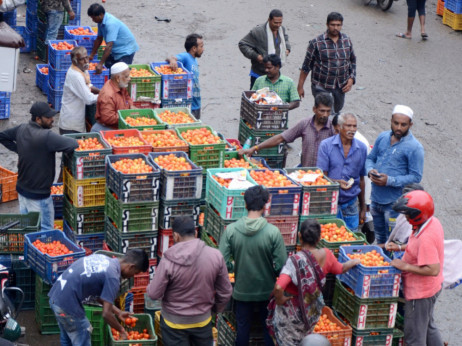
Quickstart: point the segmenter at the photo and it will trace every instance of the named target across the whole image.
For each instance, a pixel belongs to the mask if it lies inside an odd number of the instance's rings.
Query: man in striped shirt
[[[304,98],[304,90],[303,86],[308,75],[311,70],[311,86],[313,97],[320,93],[325,92],[331,93],[334,99],[333,115],[339,114],[344,105],[345,93],[349,92],[356,79],[356,58],[350,38],[345,34],[340,32],[343,24],[343,17],[340,13],[332,12],[327,16],[327,31],[309,42],[304,62],[301,69],[298,85],[298,92],[300,97]]]

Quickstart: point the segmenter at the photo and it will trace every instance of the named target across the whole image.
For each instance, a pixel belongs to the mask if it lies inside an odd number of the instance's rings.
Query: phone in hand
[[[383,176],[379,173],[371,172],[370,174],[375,177],[377,178],[381,178]]]

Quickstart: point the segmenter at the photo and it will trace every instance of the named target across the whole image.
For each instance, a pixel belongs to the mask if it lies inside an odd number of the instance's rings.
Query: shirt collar
[[[422,233],[431,221],[433,217],[434,216],[430,217],[424,224],[423,223],[419,230],[415,233],[412,235],[417,238]]]
[[[333,140],[333,144],[336,145],[343,147],[343,143],[341,141],[340,134],[338,134],[334,136]],[[353,151],[357,149],[358,145],[358,141],[354,138],[353,138],[350,151]]]
[[[270,83],[274,85],[275,84],[276,84],[280,81],[281,81],[283,76],[280,72],[279,77],[276,81],[275,83],[271,83],[273,82],[267,77],[269,76],[265,75],[265,79]]]
[[[408,134],[404,137],[403,137],[396,143],[400,143],[410,140],[413,136],[411,130],[409,130]],[[390,140],[393,135],[393,133],[390,129]]]
[[[121,92],[122,89],[112,80],[110,78],[110,84],[111,88],[115,91],[113,92]]]
[[[101,24],[105,25],[107,22],[108,18],[110,15],[110,14],[106,12],[104,15],[103,20]]]

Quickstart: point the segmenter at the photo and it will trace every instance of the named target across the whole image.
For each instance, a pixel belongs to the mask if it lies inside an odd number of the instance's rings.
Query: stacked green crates
[[[35,291],[35,317],[38,328],[41,334],[59,334],[60,330],[54,313],[49,304],[49,299],[48,294],[52,286],[47,284],[36,274]]]
[[[85,314],[91,325],[93,329],[91,335],[91,346],[105,346],[106,324],[103,318],[103,308],[99,306],[84,305]]]
[[[151,69],[149,65],[128,65],[132,71],[133,69],[138,70],[143,69],[147,71],[153,75],[149,76],[137,77],[132,76],[128,86],[128,92],[131,98],[136,101],[141,97],[142,100],[150,99],[154,101],[161,101],[161,76],[155,73]]]

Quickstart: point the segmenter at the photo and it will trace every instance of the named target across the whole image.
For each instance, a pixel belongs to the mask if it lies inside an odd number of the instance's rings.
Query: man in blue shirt
[[[48,294],[50,306],[54,312],[60,329],[60,341],[63,346],[80,345],[91,346],[91,325],[85,315],[83,301],[92,298],[97,299],[103,306],[103,318],[107,324],[118,331],[122,340],[127,339],[127,333],[115,317],[115,314],[121,321],[129,316],[128,312],[122,311],[113,305],[120,288],[120,278],[130,278],[141,272],[146,272],[149,267],[149,260],[147,254],[141,249],[130,249],[123,257],[119,259],[100,254],[93,255],[82,258],[75,262],[64,272],[60,275]]]
[[[178,54],[166,59],[170,64],[171,68],[175,71],[178,67],[177,61],[180,61],[186,69],[193,74],[193,93],[191,110],[196,119],[200,119],[201,113],[201,101],[199,79],[199,69],[197,61],[197,58],[200,58],[204,50],[203,36],[194,33],[187,36],[184,45],[186,52]]]
[[[424,148],[411,132],[413,113],[411,108],[401,105],[396,105],[393,110],[391,121],[391,131],[382,132],[378,137],[372,150],[369,154],[366,161],[366,170],[372,182],[371,207],[371,213],[373,217],[374,228],[377,244],[385,244],[399,214],[392,209],[393,203],[401,196],[403,187],[412,183],[418,183],[422,180],[424,161]]]
[[[98,36],[94,42],[92,51],[90,55],[90,62],[97,53],[98,49],[102,43],[103,39],[107,43],[102,57],[96,68],[96,73],[100,75],[104,66],[109,69],[117,62],[124,62],[129,65],[132,64],[135,53],[139,50],[139,47],[134,36],[125,24],[117,18],[110,14],[105,12],[104,7],[94,2],[88,9],[87,13],[98,26]]]
[[[338,116],[338,120],[339,134],[322,141],[319,148],[317,160],[317,167],[323,170],[324,174],[340,184],[338,217],[344,220],[348,228],[356,233],[360,220],[364,222],[366,213],[365,192],[365,163],[367,155],[367,148],[365,144],[354,138],[357,128],[357,117],[353,114],[347,113]]]

